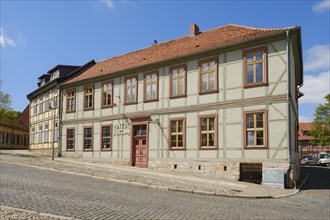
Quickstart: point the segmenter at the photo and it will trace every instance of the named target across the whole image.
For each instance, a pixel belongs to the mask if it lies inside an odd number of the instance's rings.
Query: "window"
[[[89,110],[93,109],[93,99],[94,87],[92,86],[88,86],[84,88],[84,110]]]
[[[49,109],[49,103],[50,105],[49,100],[49,95],[47,95],[49,94],[45,95],[45,111],[48,111]]]
[[[267,67],[266,60],[266,48],[259,48],[261,49],[249,50],[244,52],[244,87],[248,87],[263,86],[267,84],[267,76],[266,71]]]
[[[54,90],[53,94],[54,104],[55,109],[57,106],[58,90]]]
[[[49,128],[48,124],[46,124],[44,130],[44,142],[48,142],[49,140],[48,141],[49,132]]]
[[[180,66],[172,67],[170,70],[170,96],[171,98],[176,97],[181,97],[186,95],[186,65],[182,65]]]
[[[172,150],[181,149],[185,149],[185,119],[170,119],[170,149]]]
[[[40,97],[39,100],[39,113],[42,113],[43,111],[43,97]]]
[[[73,151],[75,147],[75,130],[73,129],[67,129],[67,150],[70,151],[70,150]]]
[[[108,126],[102,126],[102,143],[101,150],[111,150],[111,127],[110,125]]]
[[[112,107],[113,105],[113,82],[102,83],[102,98],[101,103],[102,101],[102,107],[105,108]]]
[[[35,100],[37,99],[33,100],[33,114],[36,115],[37,113],[37,100]]]
[[[85,129],[84,127],[84,150],[92,150],[93,144],[92,145],[93,139],[92,130],[94,130],[90,127],[86,127]]]
[[[267,147],[267,115],[265,110],[261,111],[245,112],[244,115],[244,146],[246,148],[258,148]]]
[[[158,72],[151,72],[149,73],[145,73],[144,76],[144,101],[154,101],[158,100]]]
[[[38,143],[41,143],[42,141],[42,130],[43,126],[41,125],[39,125],[38,138]]]
[[[58,140],[58,124],[59,123],[55,122],[55,126],[54,135],[53,141],[57,142]]]
[[[211,115],[213,116],[200,116],[199,127],[199,133],[200,131],[199,138],[199,145],[200,149],[216,149],[217,147],[217,116],[215,115]]]
[[[31,130],[31,134],[30,143],[32,143],[32,145],[35,141],[34,137],[35,139],[35,127],[32,127]]]
[[[309,136],[309,131],[303,131],[303,136]]]
[[[218,73],[217,58],[212,58],[210,59],[204,60],[199,62],[199,79],[200,83],[199,87],[199,91],[202,95],[204,93],[217,92],[218,88]]]
[[[72,90],[68,90],[67,95],[67,112],[74,112],[75,110],[75,89],[70,89]]]
[[[125,80],[125,104],[136,104],[137,102],[137,76],[132,76],[134,77],[127,77]]]

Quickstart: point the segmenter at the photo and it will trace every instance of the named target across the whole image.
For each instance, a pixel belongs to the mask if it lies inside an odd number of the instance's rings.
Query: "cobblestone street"
[[[330,169],[317,167],[304,168],[304,172],[312,173],[310,178],[301,192],[295,195],[283,198],[273,199],[251,199],[220,197],[191,194],[146,188],[126,184],[122,184],[111,181],[39,169],[4,163],[1,163],[1,205],[21,209],[50,214],[49,218],[43,214],[39,219],[73,218],[82,219],[329,219],[330,209],[329,202],[330,194],[329,185]],[[15,215],[9,209],[1,208],[1,219],[16,219]],[[30,214],[25,213],[23,219]],[[32,219],[38,219],[35,215]]]

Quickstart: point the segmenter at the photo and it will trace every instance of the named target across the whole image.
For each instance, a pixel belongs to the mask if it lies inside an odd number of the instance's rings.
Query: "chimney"
[[[190,26],[190,34],[191,36],[195,36],[199,34],[200,32],[199,31],[199,27],[194,23],[193,22]]]

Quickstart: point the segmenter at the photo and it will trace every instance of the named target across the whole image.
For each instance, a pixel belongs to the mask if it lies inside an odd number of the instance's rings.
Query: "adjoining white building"
[[[74,158],[89,158],[134,166],[173,170],[180,170],[226,176],[246,181],[284,186],[292,188],[299,177],[297,138],[298,110],[298,89],[303,82],[301,35],[300,27],[274,28],[256,28],[236,25],[232,24],[201,32],[196,24],[191,24],[189,35],[162,43],[156,43],[146,48],[98,62],[93,66],[62,85],[62,102],[63,110],[61,115],[62,125],[62,155]]]

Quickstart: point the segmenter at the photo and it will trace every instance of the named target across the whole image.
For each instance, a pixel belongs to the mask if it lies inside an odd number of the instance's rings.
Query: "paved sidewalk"
[[[124,184],[128,184],[162,190],[167,190],[199,194],[218,196],[238,197],[243,198],[278,198],[295,194],[300,191],[296,189],[284,189],[238,181],[225,178],[180,172],[175,172],[155,170],[151,169],[117,165],[105,163],[84,160],[80,159],[60,158],[56,158],[53,162],[50,157],[44,156],[27,151],[0,150],[0,162],[16,164],[66,173],[78,175],[89,176],[94,178],[105,179],[118,182]]]

